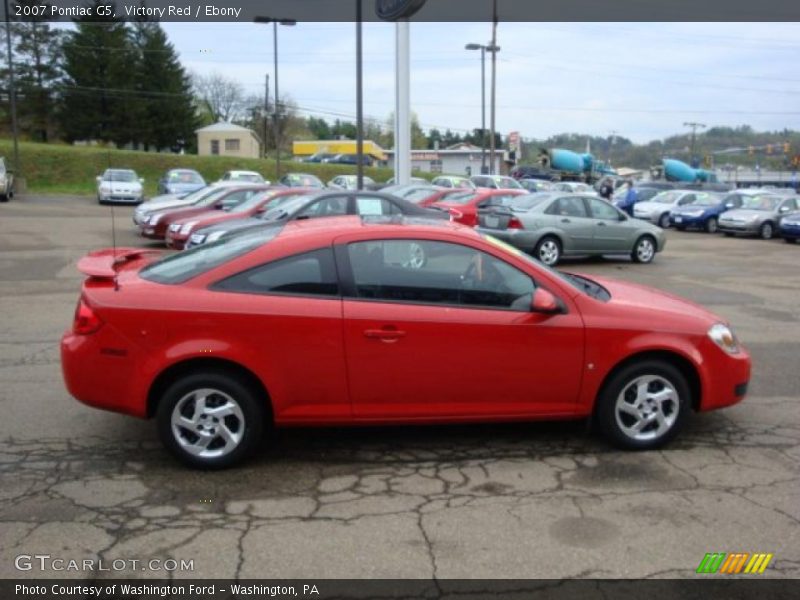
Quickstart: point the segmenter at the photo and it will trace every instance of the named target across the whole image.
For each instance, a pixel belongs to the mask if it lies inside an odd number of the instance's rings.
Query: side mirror
[[[96,179],[97,183],[100,183],[102,181],[102,177],[101,176],[97,176]]]
[[[548,314],[559,314],[565,312],[565,308],[563,304],[557,297],[547,290],[543,288],[537,288],[533,294],[531,304],[531,311],[535,313]]]

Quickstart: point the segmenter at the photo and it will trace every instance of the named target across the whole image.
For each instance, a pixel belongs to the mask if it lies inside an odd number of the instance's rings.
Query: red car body
[[[368,223],[357,217],[337,217],[286,223],[275,239],[178,284],[155,283],[142,277],[141,269],[158,257],[158,252],[133,248],[98,251],[82,259],[78,267],[86,276],[72,329],[64,334],[61,345],[63,375],[70,394],[86,405],[144,418],[155,416],[164,387],[177,377],[221,368],[237,373],[253,384],[266,413],[280,426],[351,424],[438,423],[582,418],[593,414],[606,384],[624,367],[654,358],[670,362],[683,373],[692,391],[692,408],[702,411],[729,406],[743,399],[750,374],[750,357],[743,347],[730,354],[709,337],[709,328],[723,321],[699,306],[652,289],[618,281],[593,279],[607,289],[611,299],[602,301],[569,284],[565,278],[511,248],[457,224]],[[392,301],[373,301],[348,296],[318,297],[304,293],[252,294],[215,289],[217,282],[284,258],[333,247],[344,291],[348,265],[338,263],[340,250],[362,241],[408,239],[457,245],[459,249],[492,257],[532,278],[536,286],[550,293],[550,303],[563,309],[551,313]],[[463,361],[476,366],[467,372],[455,366]]]
[[[474,194],[467,203],[463,203],[448,201],[447,196],[440,200],[430,203],[429,207],[439,208],[450,212],[454,221],[473,228],[478,222],[477,214],[480,207],[493,199],[527,194],[528,192],[524,190],[478,188],[475,190],[460,190],[464,194]],[[449,190],[451,196],[459,190]]]
[[[312,193],[319,190],[307,188],[275,188],[270,191],[268,196],[266,192],[258,192],[259,195],[264,195],[262,200],[248,206],[246,210],[239,210],[235,208],[229,211],[212,209],[171,221],[166,233],[165,242],[168,248],[182,250],[192,233],[199,229],[227,221],[251,217],[266,210],[287,197]],[[187,225],[192,225],[187,230],[183,227]]]
[[[141,236],[149,239],[164,240],[171,224],[176,221],[203,214],[210,211],[221,210],[225,204],[225,198],[244,189],[259,191],[269,190],[271,186],[251,186],[225,188],[223,194],[211,202],[206,199],[200,201],[200,203],[184,207],[168,209],[154,213],[151,217],[158,217],[156,223],[148,222],[141,225],[139,232]]]
[[[438,202],[445,201],[446,197],[455,194],[471,191],[473,188],[447,188],[449,189],[438,190],[434,191],[430,196],[425,198],[416,204],[422,207],[428,207]]]

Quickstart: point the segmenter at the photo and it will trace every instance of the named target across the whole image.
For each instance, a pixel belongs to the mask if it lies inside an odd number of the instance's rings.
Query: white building
[[[459,143],[442,150],[412,150],[412,170],[417,170],[423,172],[462,176],[477,175],[481,173],[481,148],[470,144]],[[503,164],[504,150],[497,148],[495,152],[495,159],[494,172],[499,173]],[[391,167],[394,159],[394,150],[390,150],[386,152],[387,158],[385,165]],[[487,168],[490,168],[490,149],[486,148],[486,155]]]

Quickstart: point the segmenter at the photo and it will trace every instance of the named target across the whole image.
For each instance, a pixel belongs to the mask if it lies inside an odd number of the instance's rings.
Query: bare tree
[[[203,107],[216,122],[222,121],[229,122],[244,117],[245,105],[244,89],[237,81],[228,78],[218,73],[213,73],[209,75],[192,74],[192,85],[194,93]]]

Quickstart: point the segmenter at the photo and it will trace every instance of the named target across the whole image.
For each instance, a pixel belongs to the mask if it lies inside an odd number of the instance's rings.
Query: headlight
[[[738,354],[740,350],[737,338],[731,328],[726,325],[721,323],[717,323],[710,328],[707,335],[722,349],[729,354]]]
[[[178,232],[182,226],[178,223],[174,223],[169,225],[169,231],[175,233],[173,232]]]
[[[207,242],[212,242],[216,241],[222,237],[226,232],[227,231],[217,231],[207,236]]]
[[[197,224],[199,222],[195,221],[192,221],[194,222],[189,222],[183,225],[180,229],[180,233],[183,235],[188,235],[191,231]]]

